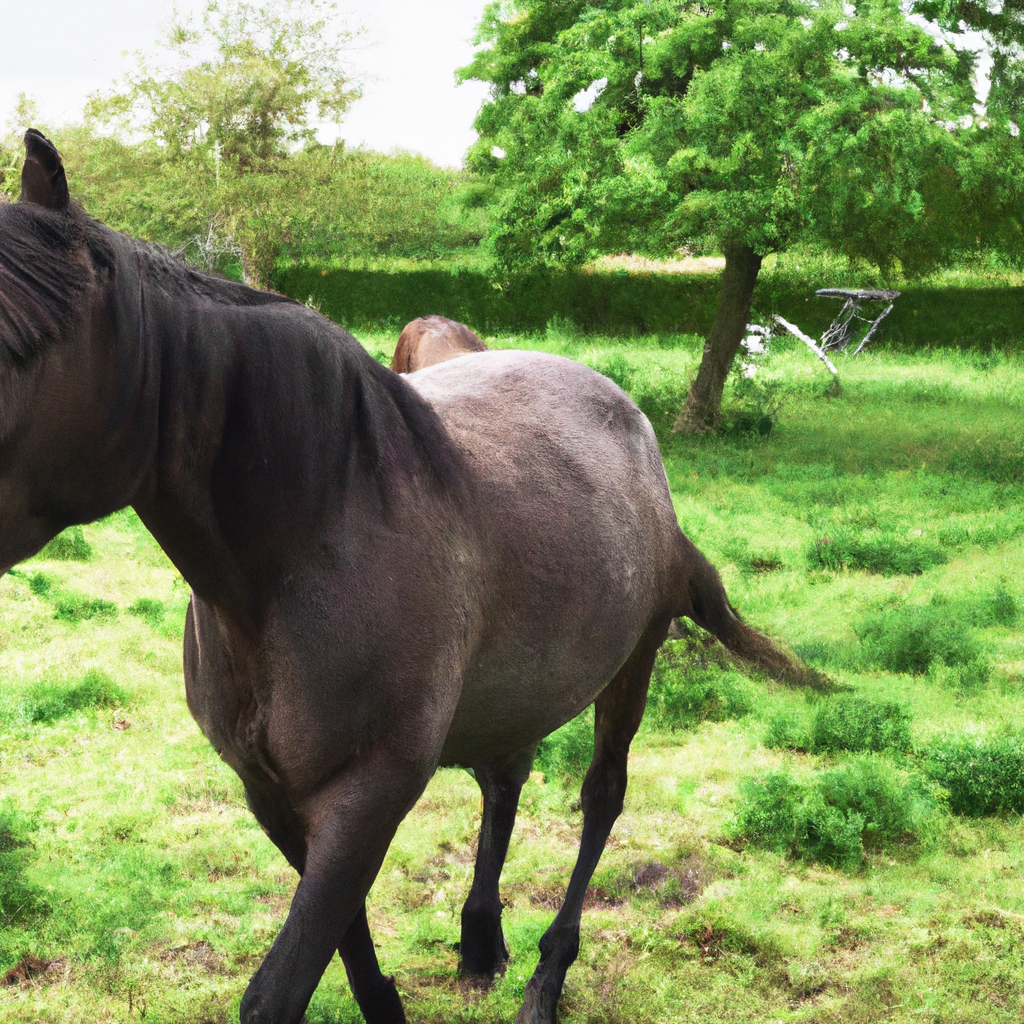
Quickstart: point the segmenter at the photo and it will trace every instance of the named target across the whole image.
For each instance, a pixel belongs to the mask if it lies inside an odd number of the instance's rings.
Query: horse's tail
[[[831,691],[835,686],[833,681],[805,664],[796,656],[782,649],[767,637],[744,623],[730,604],[718,572],[687,538],[681,535],[683,543],[683,567],[678,579],[676,615],[684,615],[716,637],[732,655],[779,681],[792,685]]]

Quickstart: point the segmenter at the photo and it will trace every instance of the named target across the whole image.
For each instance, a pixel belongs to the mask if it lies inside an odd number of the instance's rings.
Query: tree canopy
[[[707,429],[718,417],[723,381],[742,337],[762,256],[799,242],[816,242],[890,270],[898,263],[907,274],[929,269],[957,249],[999,244],[1021,251],[1022,226],[1013,169],[1022,167],[1020,141],[1005,115],[978,116],[973,83],[976,53],[956,48],[905,15],[899,0],[701,0],[689,4],[674,0],[518,0],[488,5],[479,32],[480,51],[461,75],[491,83],[491,98],[478,115],[471,165],[492,183],[496,211],[495,256],[509,272],[532,265],[580,262],[621,250],[661,256],[684,248],[725,253],[722,302],[679,429]]]

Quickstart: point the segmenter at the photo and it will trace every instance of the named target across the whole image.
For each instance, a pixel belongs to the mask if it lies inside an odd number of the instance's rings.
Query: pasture
[[[695,336],[579,337],[555,324],[531,339],[484,338],[490,347],[536,347],[578,358],[623,384],[656,424],[681,526],[722,573],[732,601],[748,621],[783,640],[845,687],[833,696],[807,695],[743,673],[696,635],[668,643],[655,670],[647,717],[632,747],[627,803],[596,873],[584,915],[581,956],[568,975],[560,1012],[566,1023],[699,1021],[1021,1021],[1024,980],[1024,722],[1024,360],[1008,355],[870,352],[839,363],[843,391],[830,396],[823,370],[798,343],[779,338],[753,378],[732,378],[723,432],[699,439],[672,437],[667,429],[701,353]],[[130,510],[63,537],[0,581],[0,978],[0,1020],[15,1022],[133,1021],[214,1024],[236,1020],[242,991],[284,919],[296,877],[246,809],[239,782],[203,739],[186,710],[179,652],[188,589]],[[400,829],[367,904],[382,968],[395,976],[411,1022],[511,1022],[576,855],[579,830],[578,781],[587,751],[584,716],[545,743],[523,797],[501,886],[512,963],[490,993],[463,989],[456,976],[459,911],[470,882],[480,791],[462,770],[440,770]],[[336,958],[308,1009],[308,1024],[360,1021]],[[382,335],[363,340],[385,362],[395,343]]]

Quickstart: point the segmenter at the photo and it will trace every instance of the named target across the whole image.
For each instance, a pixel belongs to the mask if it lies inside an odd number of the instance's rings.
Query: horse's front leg
[[[300,814],[307,830],[305,864],[286,922],[263,962],[251,980],[240,1006],[241,1024],[298,1024],[336,949],[341,952],[351,977],[354,966],[360,979],[372,948],[365,922],[364,901],[399,824],[429,780],[429,769],[413,766],[408,760],[386,754],[379,747],[371,758],[349,768],[321,790],[301,803]],[[364,993],[384,1000],[382,1022],[401,1021],[397,992],[391,1001],[385,993]]]

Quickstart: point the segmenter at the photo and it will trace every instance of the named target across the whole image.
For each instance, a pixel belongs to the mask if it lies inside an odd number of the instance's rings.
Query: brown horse
[[[474,880],[462,914],[462,971],[490,978],[506,961],[498,883],[519,799],[538,741],[596,700],[595,750],[582,790],[583,830],[579,857],[562,907],[540,943],[541,959],[525,991],[519,1022],[552,1024],[566,971],[577,955],[583,896],[624,798],[628,749],[643,712],[652,664],[673,616],[686,615],[718,636],[729,649],[777,674],[807,679],[805,671],[734,615],[716,572],[679,530],[652,428],[633,402],[612,382],[569,360],[537,353],[496,352],[440,364],[408,380],[378,365],[344,330],[298,303],[195,272],[162,251],[104,228],[70,203],[61,159],[48,139],[29,131],[21,203],[0,205],[0,575],[61,531],[131,504],[193,588],[185,632],[185,680],[190,710],[218,753],[240,775],[255,817],[301,876],[286,922],[241,1000],[243,1024],[297,1024],[335,950],[342,956],[356,1000],[369,1024],[395,1024],[406,1019],[394,983],[380,973],[363,903],[397,827],[440,764],[472,767],[483,792],[484,807]]]
[[[439,315],[428,315],[412,321],[405,326],[400,335],[390,368],[397,373],[410,373],[434,364],[466,354],[487,351],[487,347],[477,335],[466,325]]]

